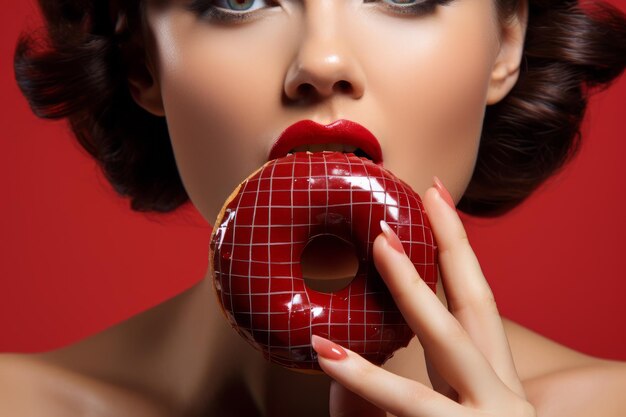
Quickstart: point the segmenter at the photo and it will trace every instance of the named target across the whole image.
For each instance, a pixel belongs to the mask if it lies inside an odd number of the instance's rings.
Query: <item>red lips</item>
[[[284,156],[293,149],[302,145],[325,144],[336,143],[354,146],[360,149],[377,164],[381,165],[383,161],[381,148],[379,142],[371,132],[357,123],[342,119],[328,125],[322,125],[310,120],[304,120],[296,123],[287,128],[278,138],[272,147],[268,159],[271,160]]]

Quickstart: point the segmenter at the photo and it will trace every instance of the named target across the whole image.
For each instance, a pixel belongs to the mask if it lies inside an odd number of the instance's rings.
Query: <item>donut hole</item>
[[[304,281],[306,286],[311,289],[319,292],[330,293],[340,290],[348,286],[356,276],[359,264],[355,248],[353,244],[334,235],[326,234],[313,237],[304,248],[300,261]]]

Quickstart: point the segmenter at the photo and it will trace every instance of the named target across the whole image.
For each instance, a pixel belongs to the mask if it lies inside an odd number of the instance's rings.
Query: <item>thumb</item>
[[[386,412],[378,408],[351,391],[344,387],[336,381],[332,381],[330,389],[330,399],[329,403],[330,415],[332,417],[386,417]]]

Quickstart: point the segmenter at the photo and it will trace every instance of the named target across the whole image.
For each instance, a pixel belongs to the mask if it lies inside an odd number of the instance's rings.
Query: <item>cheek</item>
[[[445,9],[439,18],[411,28],[396,28],[386,32],[390,36],[371,40],[379,52],[368,51],[371,56],[384,56],[385,70],[375,70],[379,67],[373,59],[370,63],[370,89],[379,108],[381,130],[379,136],[384,143],[385,165],[422,195],[429,186],[433,175],[440,176],[458,202],[470,179],[475,165],[484,114],[488,84],[497,49],[497,39],[489,10],[468,2],[457,6],[468,10]],[[398,39],[404,39],[402,51],[387,47]]]
[[[244,179],[266,161],[266,151],[258,143],[270,143],[272,139],[260,136],[267,133],[267,120],[271,120],[268,111],[280,105],[282,87],[271,65],[259,65],[265,61],[274,59],[280,62],[285,61],[276,55],[282,52],[276,48],[268,48],[267,35],[260,44],[260,38],[244,30],[230,32],[213,30],[186,23],[181,17],[175,24],[161,24],[157,33],[158,50],[176,52],[162,56],[160,62],[160,81],[169,130],[179,171],[186,189],[195,205],[210,223],[214,220],[221,205],[238,183]]]

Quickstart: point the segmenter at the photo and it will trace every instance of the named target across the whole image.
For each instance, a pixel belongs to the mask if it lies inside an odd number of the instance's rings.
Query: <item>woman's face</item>
[[[521,43],[519,33],[500,27],[493,0],[424,1],[420,0],[153,0],[147,5],[147,20],[153,44],[150,48],[154,83],[134,84],[133,95],[149,111],[166,116],[175,156],[183,182],[194,204],[211,224],[234,187],[268,160],[269,149],[283,130],[297,121],[310,119],[324,125],[345,118],[368,128],[380,142],[385,166],[422,195],[437,174],[458,202],[471,178],[476,159],[485,106],[502,98],[515,81]],[[219,20],[221,12],[233,14],[233,20]]]

